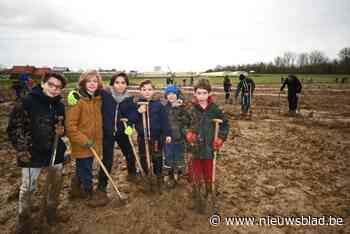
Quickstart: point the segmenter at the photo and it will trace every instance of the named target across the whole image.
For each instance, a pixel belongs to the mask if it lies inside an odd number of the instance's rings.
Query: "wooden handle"
[[[128,135],[128,139],[130,144],[132,148],[133,153],[138,167],[140,171],[142,176],[145,176],[145,173],[142,167],[139,157],[137,153],[131,137],[132,136]],[[123,122],[124,126],[124,128],[127,128],[127,123],[128,119],[126,118],[121,118],[123,119],[119,119]]]
[[[121,118],[120,121],[124,122],[122,123],[127,123],[128,121],[128,119],[126,118]]]
[[[215,140],[218,136],[219,130],[219,124],[223,123],[223,120],[219,119],[215,119],[211,120],[213,121],[215,125],[214,132],[214,138]]]
[[[94,156],[97,160],[104,172],[107,177],[111,183],[118,196],[120,199],[124,199],[121,194],[117,186],[114,182],[104,165],[102,161],[93,147],[90,147],[90,149]]]

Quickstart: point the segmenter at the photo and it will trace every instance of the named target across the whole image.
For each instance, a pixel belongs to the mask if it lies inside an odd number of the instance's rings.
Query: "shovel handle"
[[[128,135],[128,137],[130,144],[132,148],[133,153],[136,161],[137,165],[138,166],[142,176],[146,175],[145,174],[143,169],[141,165],[139,157],[137,153],[134,145],[132,141],[131,136]],[[121,118],[123,119],[120,119],[123,123],[125,129],[127,127],[127,123],[125,123],[129,120],[125,118]]]
[[[123,199],[123,198],[117,186],[114,182],[104,165],[102,161],[93,147],[90,147],[90,149],[93,154],[93,155],[96,159],[100,165],[104,172],[107,177],[111,183],[119,198],[122,199]]]
[[[216,171],[216,166],[217,150],[215,150],[214,153],[213,161],[212,178],[212,190],[214,194],[215,192],[215,187]],[[212,120],[214,123],[214,140],[218,138],[219,128],[221,123],[223,123],[223,120],[219,119],[214,119]]]

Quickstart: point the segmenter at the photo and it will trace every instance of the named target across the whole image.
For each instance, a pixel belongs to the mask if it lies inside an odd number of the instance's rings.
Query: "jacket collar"
[[[78,91],[81,96],[81,97],[91,99],[95,97],[101,96],[100,95],[100,90],[96,90],[94,94],[92,95],[91,95],[84,89],[79,89]]]
[[[55,97],[50,97],[46,95],[43,91],[43,87],[42,89],[41,84],[39,84],[33,88],[30,93],[30,95],[31,95],[38,98],[41,102],[52,104],[56,104],[56,103],[60,102],[60,101],[62,97],[59,95]]]
[[[195,97],[192,98],[192,103],[194,106],[202,111],[207,111],[210,106],[214,103],[214,97],[210,95],[208,98],[208,104],[204,110],[201,105],[199,103],[197,98]]]

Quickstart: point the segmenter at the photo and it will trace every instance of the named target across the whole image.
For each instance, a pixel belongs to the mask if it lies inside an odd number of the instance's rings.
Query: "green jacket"
[[[211,97],[208,98],[209,104],[205,110],[199,105],[195,101],[189,111],[190,117],[190,125],[189,130],[197,134],[197,141],[192,145],[188,145],[188,152],[192,153],[193,159],[213,159],[213,155],[214,151],[212,145],[214,138],[214,126],[213,119],[220,119],[224,121],[220,125],[218,137],[225,141],[229,132],[229,128],[228,121],[225,115],[215,103],[213,103]]]
[[[178,104],[180,105],[173,106],[169,103],[168,102],[165,106],[166,113],[167,113],[172,133],[172,142],[175,143],[184,143],[185,141],[185,131],[189,126],[189,121],[190,117],[184,105]]]

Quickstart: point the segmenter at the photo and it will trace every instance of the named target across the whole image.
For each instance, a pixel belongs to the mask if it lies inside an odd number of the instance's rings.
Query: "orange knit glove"
[[[194,143],[197,139],[197,135],[194,133],[190,131],[189,130],[186,134],[186,139],[189,144],[190,144]]]
[[[219,138],[215,138],[212,144],[212,146],[214,150],[218,150],[222,147],[223,143],[223,140],[222,139],[218,137]]]

